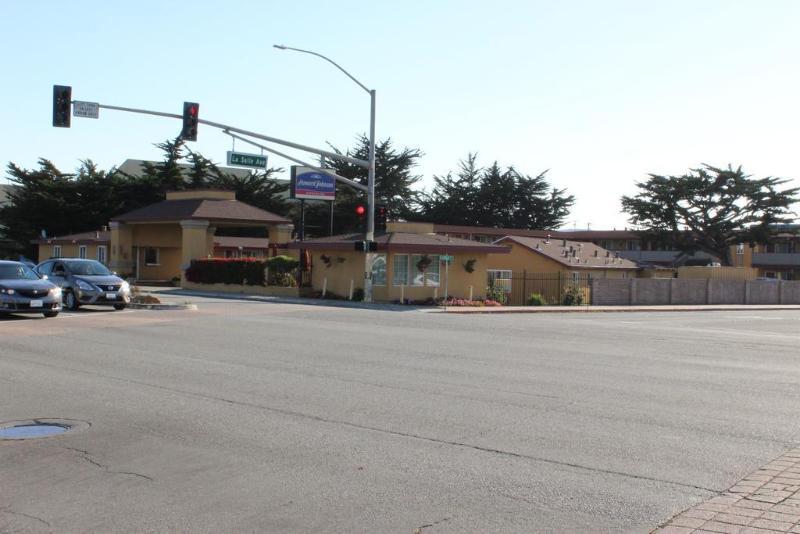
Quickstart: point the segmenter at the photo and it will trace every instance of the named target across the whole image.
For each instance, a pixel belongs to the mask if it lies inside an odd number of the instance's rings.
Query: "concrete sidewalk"
[[[743,479],[726,491],[674,517],[663,526],[655,530],[656,534],[753,533],[800,533],[800,449],[793,449]]]
[[[167,287],[140,287],[138,291],[159,296],[158,298],[167,302],[177,300],[186,303],[185,297],[226,299],[270,303],[298,304],[316,306],[370,309],[389,311],[419,311],[433,313],[468,314],[549,313],[647,312],[683,312],[706,311],[755,311],[800,310],[800,305],[681,305],[651,306],[513,306],[491,307],[452,307],[420,306],[383,303],[368,303],[340,300],[330,300],[307,298],[270,297],[270,296],[191,290]]]
[[[439,308],[446,313],[472,314],[477,313],[492,314],[515,313],[564,313],[621,312],[683,312],[706,311],[753,311],[800,310],[800,305],[653,305],[651,306],[513,306],[491,307],[453,307]]]

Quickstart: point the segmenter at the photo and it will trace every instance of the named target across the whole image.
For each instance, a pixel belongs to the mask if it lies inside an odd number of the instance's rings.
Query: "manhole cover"
[[[0,440],[18,440],[49,437],[59,435],[78,428],[89,427],[88,423],[81,421],[57,420],[38,420],[20,421],[16,421],[0,423]]]

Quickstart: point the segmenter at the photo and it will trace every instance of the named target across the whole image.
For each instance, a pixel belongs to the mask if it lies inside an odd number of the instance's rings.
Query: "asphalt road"
[[[800,441],[800,311],[463,316],[413,311],[381,311],[200,299],[198,312],[81,312],[52,319],[0,319],[0,421],[54,418],[84,421],[91,425],[55,438],[0,442],[0,531],[367,532],[462,532],[615,531],[646,532],[678,512],[722,490]]]

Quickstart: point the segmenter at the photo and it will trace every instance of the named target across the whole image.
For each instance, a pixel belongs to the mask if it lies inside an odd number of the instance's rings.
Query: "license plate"
[[[41,300],[31,300],[29,304],[29,307],[32,308],[39,308],[43,307],[43,301]]]
[[[115,300],[116,298],[116,294],[114,293],[107,293],[106,295],[106,299],[109,300]]]

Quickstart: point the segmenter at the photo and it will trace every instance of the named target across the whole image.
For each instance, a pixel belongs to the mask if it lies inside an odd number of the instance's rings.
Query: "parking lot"
[[[730,487],[743,476],[795,446],[800,435],[799,311],[460,316],[418,311],[383,311],[196,298],[197,311],[81,310],[54,318],[0,318],[0,422],[46,418],[83,422],[75,430],[56,437],[23,441],[0,441],[0,531],[249,531],[414,532],[649,531],[676,513]]]

